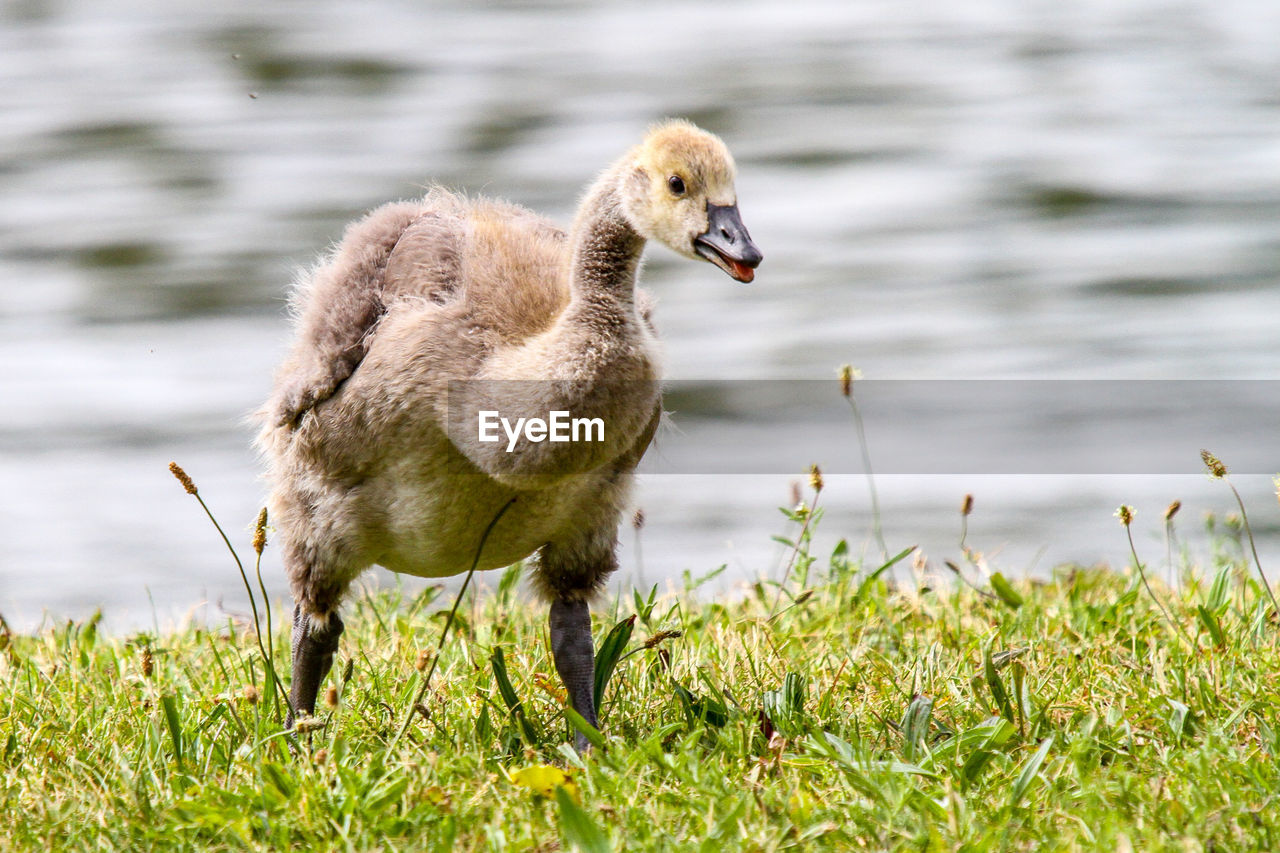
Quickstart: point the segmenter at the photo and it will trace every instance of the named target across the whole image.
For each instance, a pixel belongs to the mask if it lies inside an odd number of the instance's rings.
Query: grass
[[[1280,848],[1280,653],[1269,599],[1241,549],[1219,551],[1206,577],[1175,590],[1154,583],[1167,614],[1146,594],[1141,573],[1063,568],[1045,582],[890,587],[883,566],[856,566],[843,545],[831,555],[812,555],[801,509],[788,587],[761,581],[733,600],[703,601],[690,590],[662,597],[647,591],[596,608],[596,636],[613,670],[601,703],[602,743],[583,760],[565,745],[571,732],[548,648],[545,610],[517,594],[517,568],[506,572],[494,593],[467,595],[439,657],[433,651],[449,606],[433,587],[411,598],[392,591],[353,597],[338,662],[322,693],[318,725],[291,745],[277,723],[263,648],[288,649],[287,617],[260,644],[253,625],[190,626],[165,636],[105,637],[92,619],[24,635],[0,633],[0,811],[9,816],[0,849],[223,849],[632,850],[1270,850]],[[439,667],[401,739],[396,736],[429,663]]]

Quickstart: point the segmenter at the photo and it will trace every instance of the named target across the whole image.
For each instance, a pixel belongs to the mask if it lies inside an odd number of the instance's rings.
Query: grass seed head
[[[242,692],[243,697],[251,704],[257,705],[261,695],[255,685],[250,684],[243,687]]]
[[[663,630],[658,632],[646,640],[643,645],[644,650],[651,649],[668,639],[677,638],[682,637],[682,631],[676,630]]]
[[[824,483],[822,475],[819,467],[816,463],[810,465],[809,474],[809,482],[811,487],[815,492],[819,492],[823,489]]]
[[[644,510],[641,508],[637,508],[633,514],[632,523],[633,528],[638,531],[643,529],[646,520]]]
[[[1208,471],[1209,475],[1212,479],[1221,479],[1227,476],[1228,470],[1224,463],[1217,457],[1207,449],[1201,449],[1201,457]]]
[[[178,479],[188,494],[194,495],[198,495],[198,489],[189,475],[175,462],[169,462],[169,469],[174,476]]]
[[[842,395],[847,398],[851,396],[851,388],[854,376],[854,370],[850,364],[845,364],[840,366],[838,372],[841,391]]]
[[[149,678],[153,675],[154,665],[153,652],[149,646],[143,648],[141,663],[142,672],[144,677]]]
[[[431,654],[429,650],[423,649],[418,652],[414,667],[420,672],[425,672],[429,665],[431,660]]]
[[[962,516],[967,517],[972,513],[974,505],[974,498],[972,494],[965,494],[961,510]]]
[[[327,707],[332,710],[337,708],[339,699],[338,689],[332,685],[327,688],[324,700]]]
[[[325,724],[324,720],[314,716],[304,716],[295,720],[294,731],[301,733],[308,733],[323,728]]]
[[[1126,528],[1130,527],[1135,515],[1133,508],[1128,505],[1121,505],[1115,513],[1116,516]]]
[[[266,529],[268,514],[267,508],[263,507],[260,511],[256,522],[252,544],[256,554],[261,555],[266,545]]]
[[[1175,500],[1169,504],[1165,511],[1164,516],[1165,521],[1170,522],[1180,509],[1181,508],[1181,504],[1180,500]]]

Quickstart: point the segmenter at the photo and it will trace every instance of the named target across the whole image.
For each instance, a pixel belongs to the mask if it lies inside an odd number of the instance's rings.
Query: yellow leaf
[[[426,800],[433,805],[447,809],[451,804],[449,795],[442,787],[434,785],[425,789],[423,793]]]
[[[518,786],[524,787],[539,795],[547,797],[553,796],[556,787],[564,787],[568,793],[576,799],[577,795],[576,785],[572,781],[569,775],[562,769],[549,765],[533,765],[517,770],[510,774],[511,781]]]

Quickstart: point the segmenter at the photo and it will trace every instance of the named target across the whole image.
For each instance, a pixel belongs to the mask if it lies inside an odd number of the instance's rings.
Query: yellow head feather
[[[636,163],[655,179],[666,181],[672,176],[680,177],[690,193],[695,193],[716,204],[733,204],[736,200],[734,185],[736,170],[733,158],[724,142],[718,137],[685,120],[673,119],[652,126],[636,153]]]

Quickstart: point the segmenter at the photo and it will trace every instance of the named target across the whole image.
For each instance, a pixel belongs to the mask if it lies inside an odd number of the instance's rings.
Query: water
[[[845,361],[875,379],[1277,379],[1280,361],[1280,7],[1268,2],[974,2],[951,8],[882,2],[527,4],[19,2],[0,8],[0,391],[0,613],[18,627],[104,608],[109,624],[132,630],[198,607],[245,609],[237,575],[213,532],[165,469],[176,458],[192,473],[230,533],[241,542],[262,498],[244,416],[264,398],[286,335],[281,300],[291,277],[363,210],[436,182],[504,196],[567,221],[582,187],[659,116],[684,115],[725,136],[739,161],[741,210],[767,260],[751,288],[653,249],[644,277],[658,296],[671,376],[690,379],[828,378]],[[1199,476],[1153,472],[1150,476],[889,476],[879,482],[889,544],[925,544],[935,563],[956,556],[961,496],[978,496],[969,539],[1008,571],[1040,571],[1061,560],[1124,562],[1127,550],[1111,513],[1121,501],[1139,506],[1139,542],[1158,563],[1160,512],[1173,497],[1186,502],[1184,530],[1197,528],[1199,512],[1230,510],[1229,493]],[[793,476],[655,475],[641,484],[643,577],[648,582],[730,564],[729,578],[778,567],[777,533]],[[828,477],[825,547],[839,534],[874,553],[863,478]],[[1267,477],[1240,478],[1273,566],[1280,534]],[[277,596],[279,566],[270,550],[265,568]],[[1257,423],[1257,442],[1271,441],[1274,423]],[[638,567],[629,530],[622,562]]]

